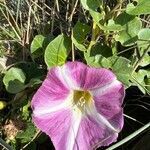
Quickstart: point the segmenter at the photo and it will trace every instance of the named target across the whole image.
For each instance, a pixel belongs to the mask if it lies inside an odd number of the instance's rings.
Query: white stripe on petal
[[[62,65],[64,66],[58,67],[57,72],[57,74],[59,78],[64,85],[68,85],[66,86],[70,89],[79,90],[80,89],[76,82],[73,80],[69,72],[69,70],[66,65]]]
[[[107,127],[113,131],[118,133],[119,131],[113,127],[109,121],[108,122],[107,118],[104,117],[104,116],[97,112],[96,108],[95,107],[93,103],[89,108],[86,108],[86,113],[97,121],[101,126],[101,127],[105,127],[103,128]]]
[[[66,106],[66,102],[64,102],[58,105],[59,106],[52,107],[48,109],[43,108],[39,109],[35,109],[33,112],[33,115],[37,117],[38,116],[49,114],[53,112],[59,111],[60,110],[66,108],[67,104]]]
[[[74,106],[75,111],[71,112],[73,113],[71,126],[69,131],[68,138],[67,146],[66,150],[73,150],[74,146],[76,143],[76,139],[78,132],[82,117],[82,112],[76,108]]]
[[[62,101],[64,102],[56,103],[55,106],[50,106],[49,108],[47,107],[48,108],[43,107],[43,109],[41,106],[41,109],[37,108],[39,109],[34,109],[33,111],[33,115],[37,117],[38,116],[49,114],[60,110],[63,109],[68,108],[66,109],[70,109],[72,106],[73,92],[71,91],[69,95],[66,99],[67,100]],[[53,101],[52,102],[53,104]]]
[[[110,83],[102,87],[94,89],[90,91],[93,95],[100,95],[98,96],[102,95],[108,91],[106,90],[108,90],[114,86],[120,84],[122,84],[117,80],[116,79],[114,80]]]

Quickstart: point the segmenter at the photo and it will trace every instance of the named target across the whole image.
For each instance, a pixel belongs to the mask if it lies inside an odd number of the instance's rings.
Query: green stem
[[[139,66],[145,55],[148,51],[150,47],[150,45],[147,46],[149,47],[147,47],[142,55],[135,65],[133,70],[132,73],[133,74],[137,68]]]
[[[30,141],[31,142],[29,142],[20,149],[20,150],[24,150],[25,149],[38,137],[43,133],[39,130],[38,132],[37,130],[37,132],[34,136]]]
[[[90,43],[87,49],[87,52],[91,52],[90,51],[92,47],[96,42],[96,30],[97,26],[95,22],[93,21],[92,35]]]
[[[114,12],[121,6],[124,0],[119,0],[118,4],[106,15],[104,21],[103,20],[104,24]]]
[[[149,96],[150,94],[150,93],[148,89],[146,88],[144,87],[146,86],[144,86],[136,80],[134,76],[132,74],[131,76],[133,80],[134,80],[136,84],[141,86],[147,93]]]
[[[113,150],[117,148],[127,142],[135,137],[141,133],[145,130],[149,128],[150,126],[150,122],[148,123],[136,131],[125,138],[119,142],[106,149],[107,150]]]

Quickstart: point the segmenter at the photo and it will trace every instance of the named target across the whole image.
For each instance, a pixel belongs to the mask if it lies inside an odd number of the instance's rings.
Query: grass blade
[[[9,145],[2,139],[0,137],[0,145],[4,147],[5,149],[9,150],[13,150],[13,148]]]

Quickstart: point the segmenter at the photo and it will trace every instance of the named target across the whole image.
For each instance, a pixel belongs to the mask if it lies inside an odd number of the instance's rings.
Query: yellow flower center
[[[75,90],[73,94],[73,100],[74,104],[78,107],[79,110],[83,112],[85,110],[85,106],[86,107],[90,105],[92,101],[92,97],[89,91],[79,91]]]

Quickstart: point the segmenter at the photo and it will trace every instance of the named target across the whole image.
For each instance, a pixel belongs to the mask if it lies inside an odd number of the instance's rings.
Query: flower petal
[[[78,145],[77,144],[74,146],[74,150],[80,149],[81,150],[89,150],[94,149],[100,146],[106,146],[113,142],[115,142],[118,136],[118,133],[114,132],[108,128],[106,127],[102,127],[93,117],[89,116],[83,116],[85,117],[81,119],[83,120],[81,121],[77,137],[76,138],[76,142]]]
[[[56,68],[51,68],[49,72],[41,87],[38,90],[34,96],[32,100],[31,105],[33,109],[33,113],[39,115],[37,114],[42,114],[51,113],[48,111],[52,111],[52,108],[56,110],[55,107],[60,107],[59,105],[65,102],[65,101],[68,97],[70,92],[68,88],[62,83],[56,74]],[[61,107],[62,109],[62,106]]]
[[[116,79],[115,75],[109,70],[108,69],[100,68],[100,69],[89,67],[86,65],[80,62],[69,62],[65,64],[65,66],[63,70],[67,70],[64,72],[67,72],[67,76],[70,80],[71,81],[77,86],[75,87],[79,87],[84,90],[87,90],[96,88],[101,87],[111,82]]]
[[[68,89],[76,90],[80,89],[79,84],[78,86],[76,82],[75,81],[75,79],[74,81],[72,77],[71,76],[69,68],[68,70],[68,65],[67,64],[69,63],[66,63],[66,64],[62,66],[59,66],[55,69],[57,70],[57,75],[63,84],[67,86]]]
[[[93,94],[93,98],[95,103],[95,106],[98,112],[113,124],[114,124],[115,128],[118,128],[116,129],[121,130],[123,125],[123,114],[121,106],[123,101],[124,95],[124,88],[122,84],[118,81],[116,80],[112,82],[112,83],[101,88],[96,89],[90,92]]]
[[[79,144],[80,143],[76,143],[76,138],[78,133],[81,120],[82,114],[81,112],[73,111],[72,109],[64,108],[64,109],[48,114],[39,116],[33,115],[33,121],[36,126],[42,131],[46,133],[51,139],[54,145],[57,150],[73,150],[74,146]]]
[[[81,112],[73,111],[68,109],[64,109],[53,113],[39,116],[34,116],[33,114],[33,121],[38,128],[42,131],[49,135],[55,147],[55,149],[60,150],[64,149],[67,150],[90,150],[100,146],[106,146],[113,142],[115,142],[117,137],[118,137],[118,133],[114,131],[113,127],[110,127],[109,122],[104,119],[106,118],[101,118],[101,114],[100,116],[96,111],[96,109],[91,111],[90,113],[86,115],[82,115],[82,113]]]
[[[33,115],[33,121],[38,128],[42,131],[49,135],[54,145],[57,150],[63,150],[61,149],[67,150],[68,144],[69,134],[70,128],[72,121],[72,114],[70,110],[68,109],[64,109],[59,111],[51,113],[52,114],[43,115],[39,117]]]
[[[80,143],[77,142],[77,137],[79,130],[80,125],[82,117],[82,113],[79,111],[72,111],[72,121],[69,132],[68,131],[69,135],[68,137],[67,148],[64,150],[74,150],[76,146],[76,149]]]
[[[118,136],[118,132],[121,131],[112,123],[116,123],[118,120],[120,123],[120,115],[116,116],[114,116],[113,120],[109,120],[104,116],[98,112],[93,102],[90,106],[85,108],[85,113],[81,120],[81,121],[76,139],[76,143],[74,146],[74,150],[81,149],[81,150],[88,149],[86,150],[94,149],[100,146],[106,146],[112,143],[113,142],[115,142]]]
[[[122,129],[123,123],[123,115],[121,106],[124,95],[124,89],[121,83],[117,81],[115,75],[110,71],[106,69],[101,69],[91,68],[79,62],[70,62],[60,67],[56,67],[51,69],[42,85],[34,96],[32,101],[33,115],[33,120],[37,127],[41,129],[44,132],[49,135],[56,149],[59,150],[63,149],[68,150],[90,150],[99,146],[103,146],[108,145],[113,142],[117,140],[118,132]],[[88,90],[92,94],[93,98],[92,104],[86,106],[84,114],[73,102],[73,90]]]

